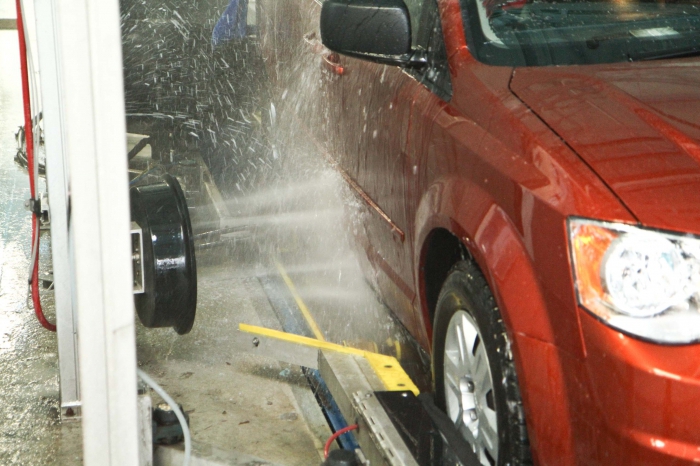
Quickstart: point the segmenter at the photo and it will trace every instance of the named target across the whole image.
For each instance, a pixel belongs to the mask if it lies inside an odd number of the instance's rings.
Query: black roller
[[[135,295],[135,304],[138,315],[143,325],[150,328],[159,327],[173,327],[178,334],[185,334],[191,330],[195,318],[197,295],[197,283],[194,244],[190,219],[185,197],[178,181],[170,175],[164,175],[163,182],[151,185],[132,187],[130,191],[132,220],[139,225],[143,233],[143,244],[142,259],[144,266],[144,293]]]

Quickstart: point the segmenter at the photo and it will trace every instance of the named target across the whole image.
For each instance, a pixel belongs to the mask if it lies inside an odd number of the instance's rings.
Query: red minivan
[[[257,0],[258,25],[268,71],[275,84],[273,101],[294,101],[297,124],[338,168],[367,210],[357,237],[372,266],[381,297],[432,356],[435,396],[486,465],[676,465],[700,462],[700,57],[700,10],[697,0],[571,0],[306,0]]]

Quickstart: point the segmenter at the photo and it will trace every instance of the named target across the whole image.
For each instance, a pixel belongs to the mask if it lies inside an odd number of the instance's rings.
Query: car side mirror
[[[353,57],[385,64],[414,67],[421,67],[426,63],[423,54],[414,52],[411,47],[411,24],[409,12],[403,0],[327,0],[322,4],[320,30],[323,44],[332,51]]]

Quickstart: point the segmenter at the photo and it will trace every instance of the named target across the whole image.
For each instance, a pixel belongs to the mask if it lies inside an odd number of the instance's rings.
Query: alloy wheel
[[[498,460],[498,436],[497,415],[495,407],[492,376],[487,353],[475,321],[466,311],[458,310],[452,317],[449,323],[445,340],[444,361],[444,375],[445,397],[447,414],[470,444],[484,466],[495,466]]]

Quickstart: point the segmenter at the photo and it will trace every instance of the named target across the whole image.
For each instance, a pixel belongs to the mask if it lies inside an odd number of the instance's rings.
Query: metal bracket
[[[132,253],[133,275],[134,282],[133,287],[133,294],[140,294],[144,293],[144,266],[142,254],[143,248],[143,233],[141,228],[135,222],[131,222],[131,235]]]
[[[42,220],[46,223],[50,222],[50,207],[48,193],[44,192],[40,194],[40,209],[42,217]]]
[[[38,216],[42,215],[41,214],[41,199],[39,199],[29,198],[25,203],[25,207],[28,211],[33,213]]]
[[[361,419],[358,425],[365,429],[369,430],[369,437],[377,447],[377,451],[382,453],[387,464],[394,466],[400,466],[417,465],[415,460],[407,449],[403,440],[400,436],[381,404],[374,395],[373,392],[366,392],[360,391],[353,394],[352,403],[355,411]]]

